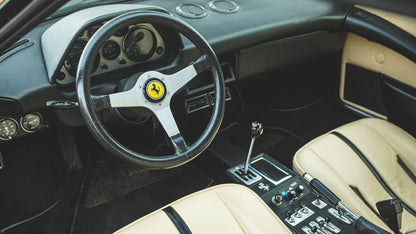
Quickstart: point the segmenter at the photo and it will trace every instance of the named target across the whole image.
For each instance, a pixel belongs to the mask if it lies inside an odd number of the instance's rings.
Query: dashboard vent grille
[[[5,59],[14,54],[34,44],[34,42],[28,39],[23,39],[13,44],[8,48],[4,51],[0,53],[0,62],[4,61]]]

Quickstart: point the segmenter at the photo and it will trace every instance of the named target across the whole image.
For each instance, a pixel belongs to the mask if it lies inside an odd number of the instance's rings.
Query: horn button
[[[144,88],[145,97],[150,101],[156,103],[162,101],[166,95],[166,87],[164,83],[160,80],[155,78],[153,78],[148,81],[147,82]]]

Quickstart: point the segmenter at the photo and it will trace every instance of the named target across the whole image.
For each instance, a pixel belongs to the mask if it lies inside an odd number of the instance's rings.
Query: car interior
[[[0,0],[0,233],[70,233],[304,233],[308,234],[353,233],[416,233],[416,4],[408,1],[376,0],[362,1],[340,0],[70,0]]]

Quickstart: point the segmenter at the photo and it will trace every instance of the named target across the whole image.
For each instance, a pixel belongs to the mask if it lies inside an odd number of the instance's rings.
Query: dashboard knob
[[[298,195],[302,193],[303,193],[304,189],[304,186],[303,185],[299,185],[295,190],[296,194]]]
[[[291,200],[297,196],[295,195],[297,195],[295,191],[291,190],[286,193],[286,197],[290,200]]]
[[[280,195],[276,195],[272,197],[272,202],[275,206],[279,206],[281,205],[283,201],[283,197]]]

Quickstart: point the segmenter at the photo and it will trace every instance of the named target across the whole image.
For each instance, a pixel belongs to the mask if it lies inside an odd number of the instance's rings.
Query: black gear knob
[[[262,124],[256,121],[251,124],[251,137],[254,138],[258,137],[258,136],[262,135],[263,131],[263,127]]]

